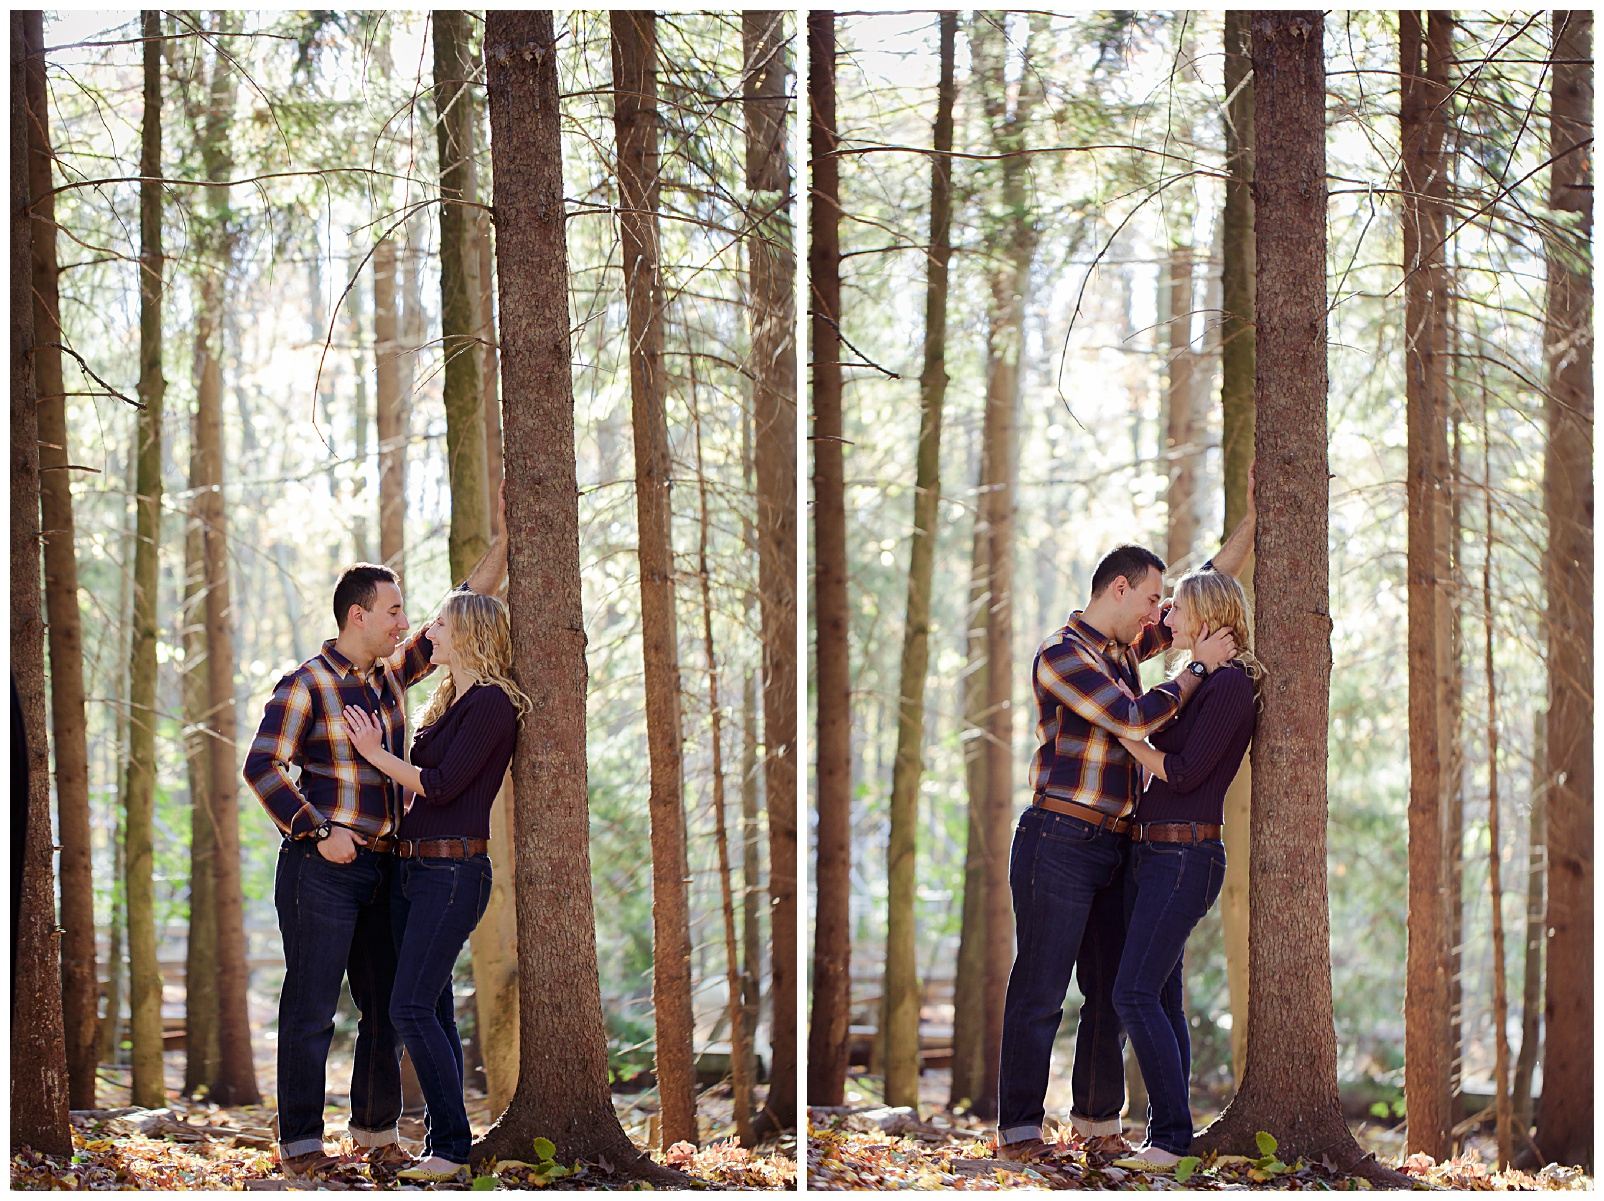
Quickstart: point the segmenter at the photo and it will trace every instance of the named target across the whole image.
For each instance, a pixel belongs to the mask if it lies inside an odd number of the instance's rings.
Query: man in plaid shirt
[[[1125,1150],[1119,1116],[1125,1100],[1122,1033],[1111,995],[1125,939],[1124,882],[1129,817],[1141,792],[1137,766],[1118,738],[1144,739],[1168,723],[1197,690],[1201,678],[1187,671],[1143,694],[1138,665],[1169,647],[1162,558],[1143,548],[1127,544],[1106,554],[1093,575],[1090,601],[1041,644],[1032,671],[1039,745],[1031,764],[1033,804],[1019,819],[1009,863],[1016,930],[1016,956],[1007,985],[999,1068],[997,1157],[1022,1161],[1052,1156],[1063,1149],[1042,1139],[1051,1053],[1073,970],[1083,994],[1072,1073],[1072,1125],[1081,1139],[1107,1139],[1104,1149]],[[1213,568],[1237,575],[1252,547],[1255,519],[1250,483],[1248,514],[1212,561]],[[1234,655],[1236,647],[1228,629],[1199,641],[1193,657],[1211,671]]]
[[[403,642],[409,627],[396,574],[387,567],[358,563],[342,572],[332,599],[339,634],[277,683],[245,762],[244,777],[284,836],[276,871],[274,896],[287,963],[278,1016],[279,1157],[285,1176],[311,1177],[336,1164],[323,1148],[325,1068],[342,979],[347,977],[359,1015],[348,1130],[371,1164],[393,1169],[412,1160],[398,1145],[396,1125],[402,1109],[398,1043],[387,1014],[397,964],[390,915],[391,854],[402,814],[400,789],[356,752],[341,720],[346,706],[374,713],[384,730],[384,746],[397,756],[406,754],[405,691],[433,670],[427,624]],[[506,573],[506,543],[499,527],[493,546],[462,587],[481,593],[494,593]]]

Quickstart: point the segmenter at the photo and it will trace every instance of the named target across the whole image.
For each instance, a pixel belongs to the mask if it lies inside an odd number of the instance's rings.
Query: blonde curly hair
[[[1252,610],[1243,587],[1235,577],[1215,569],[1202,569],[1189,572],[1176,584],[1174,595],[1176,601],[1185,603],[1196,625],[1195,635],[1205,628],[1211,633],[1223,628],[1230,628],[1236,643],[1235,659],[1242,664],[1257,692],[1265,675],[1265,669],[1253,650]]]
[[[468,591],[456,591],[447,596],[438,616],[451,622],[453,646],[462,668],[483,683],[499,687],[513,704],[520,727],[532,704],[510,677],[511,665],[510,620],[507,606],[496,597]],[[430,696],[418,720],[418,728],[428,727],[441,717],[457,695],[452,675],[448,672]]]

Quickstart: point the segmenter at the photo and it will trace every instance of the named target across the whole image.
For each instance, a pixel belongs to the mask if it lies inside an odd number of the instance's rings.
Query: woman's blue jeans
[[[468,1163],[471,1133],[463,1097],[463,1054],[454,1015],[452,974],[459,953],[484,912],[491,889],[491,863],[483,853],[463,859],[421,858],[396,860],[391,905],[397,963],[389,1010],[391,1023],[412,1059],[425,1100],[427,1134],[423,1151],[460,1165]]]
[[[1178,1156],[1188,1154],[1193,1136],[1189,1097],[1190,1044],[1183,1002],[1182,972],[1185,944],[1193,928],[1215,903],[1224,880],[1226,857],[1223,842],[1211,839],[1195,845],[1141,842],[1133,845],[1130,868],[1135,894],[1113,993],[1114,1004],[1137,1058],[1149,1096],[1148,1143]]]

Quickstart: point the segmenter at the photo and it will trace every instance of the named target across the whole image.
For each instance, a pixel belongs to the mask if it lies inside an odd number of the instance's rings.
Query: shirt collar
[[[1067,627],[1084,641],[1102,652],[1113,655],[1121,653],[1128,648],[1107,636],[1084,620],[1081,609],[1072,613]]]
[[[365,682],[370,678],[375,681],[382,680],[385,666],[385,660],[375,660],[366,677],[337,648],[335,639],[328,639],[323,642],[321,652],[322,656],[337,673],[342,676],[353,675]]]

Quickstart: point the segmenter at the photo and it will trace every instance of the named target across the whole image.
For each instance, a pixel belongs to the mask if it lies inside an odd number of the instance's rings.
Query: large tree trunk
[[[375,389],[376,430],[379,458],[379,560],[400,574],[404,567],[404,535],[406,444],[406,400],[401,389],[401,357],[408,354],[399,340],[396,277],[397,260],[395,242],[387,237],[376,245],[373,262],[373,273],[376,382]]]
[[[522,802],[515,832],[515,890],[519,944],[519,1081],[510,1105],[474,1148],[473,1158],[527,1158],[534,1137],[551,1138],[561,1161],[605,1156],[624,1170],[661,1180],[680,1178],[642,1158],[624,1134],[611,1103],[597,961],[590,871],[586,757],[586,663],[580,577],[577,487],[555,35],[551,11],[490,10],[486,16],[485,43],[498,232],[497,267],[504,295],[502,369],[506,380],[505,443],[508,485],[509,603],[512,615],[514,673],[534,706],[517,747],[512,776]]]
[[[162,411],[165,386],[161,363],[162,337],[161,309],[164,263],[161,241],[161,92],[160,14],[150,9],[142,14],[144,43],[144,116],[141,165],[140,354],[139,396],[144,405],[139,423],[134,615],[130,675],[130,736],[125,861],[128,922],[132,1059],[132,1104],[153,1108],[164,1105],[160,979],[154,923],[153,836],[158,615],[157,611],[161,518]]]
[[[1442,518],[1446,460],[1447,308],[1444,233],[1446,99],[1450,20],[1445,12],[1431,14],[1428,37],[1423,39],[1419,12],[1400,13],[1402,178],[1406,327],[1406,381],[1408,404],[1408,544],[1410,770],[1408,948],[1405,1051],[1409,1110],[1408,1149],[1444,1160],[1451,1154],[1450,946],[1446,838],[1447,799],[1443,701],[1439,681],[1446,631],[1441,620],[1448,582],[1440,577],[1438,524]]]
[[[1593,136],[1592,13],[1582,9],[1554,13],[1554,71],[1551,100],[1551,154],[1558,156],[1551,174],[1551,208],[1580,214],[1569,236],[1557,235],[1548,244],[1545,347],[1548,363],[1544,505],[1550,529],[1544,570],[1548,604],[1548,888],[1543,1089],[1538,1109],[1536,1142],[1548,1160],[1591,1167],[1593,1159],[1593,689],[1593,394],[1591,230],[1592,148],[1581,145]]]
[[[1253,208],[1254,111],[1249,10],[1228,10],[1225,14],[1224,91],[1227,99],[1225,124],[1228,168],[1222,226],[1221,327],[1222,382],[1221,387],[1225,536],[1246,516],[1249,471],[1254,451],[1255,299]],[[1245,1068],[1249,982],[1248,907],[1251,854],[1251,758],[1246,758],[1227,792],[1224,809],[1224,837],[1229,862],[1220,898],[1231,1016],[1231,1062],[1233,1083],[1240,1084]],[[1252,556],[1238,577],[1252,597]]]
[[[975,1112],[988,1119],[995,1116],[1003,1008],[1014,953],[1012,903],[1007,874],[1013,814],[1013,604],[1015,483],[1017,472],[1017,425],[1026,296],[1037,237],[1027,193],[1027,159],[1021,152],[1042,85],[1040,74],[1028,67],[1033,43],[1045,33],[1045,17],[1032,13],[1023,51],[1027,66],[1012,108],[1005,79],[1005,12],[978,13],[970,26],[971,55],[995,152],[1004,158],[998,209],[990,235],[997,264],[990,270],[981,508],[988,532],[989,606],[987,616],[987,649],[985,742],[987,883],[984,1074]]]
[[[900,674],[897,748],[890,805],[889,889],[885,986],[887,1005],[885,1096],[888,1105],[918,1107],[920,987],[917,974],[915,906],[917,805],[922,765],[925,684],[928,667],[930,603],[940,491],[939,475],[941,424],[946,385],[945,344],[951,233],[951,200],[956,12],[940,14],[940,74],[933,146],[924,361],[920,382],[921,420],[918,446],[906,617]]]
[[[61,853],[61,968],[65,1040],[72,1108],[95,1107],[99,996],[96,960],[81,627],[66,414],[61,350],[41,343],[64,341],[59,325],[58,276],[42,13],[31,10],[22,14],[26,46],[27,158],[29,193],[33,199],[32,270],[35,387],[37,391],[41,518],[44,541],[44,576],[50,664],[51,725],[55,742],[55,773]]]
[[[475,227],[473,157],[475,126],[473,89],[465,83],[475,75],[469,47],[469,13],[461,10],[436,10],[432,13],[436,112],[440,186],[441,351],[444,359],[443,396],[447,427],[447,460],[452,499],[448,546],[452,580],[461,581],[488,550],[491,535],[479,353],[476,330],[479,305],[479,254],[472,232]]]
[[[985,639],[984,618],[989,596],[987,588],[989,540],[983,517],[977,512],[972,539],[970,592],[965,627],[966,665],[963,681],[962,741],[967,795],[967,820],[963,901],[958,956],[955,973],[953,1057],[949,1108],[975,1108],[986,1078],[984,1063],[986,1027],[985,972],[987,949],[987,833],[985,825],[985,746],[983,729],[985,702]]]
[[[1325,94],[1322,15],[1318,12],[1255,11],[1251,28],[1256,112],[1257,385],[1255,442],[1258,462],[1258,650],[1267,670],[1255,745],[1250,1001],[1246,1071],[1236,1095],[1222,1116],[1196,1139],[1193,1147],[1256,1155],[1255,1134],[1263,1129],[1277,1136],[1280,1158],[1329,1155],[1334,1162],[1395,1184],[1407,1184],[1401,1175],[1366,1164],[1344,1121],[1338,1100],[1326,875],[1327,761],[1330,650],[1327,465]]]
[[[212,268],[200,280],[196,335],[199,378],[196,430],[200,476],[196,505],[203,539],[207,712],[205,727],[210,801],[215,834],[216,964],[219,1063],[209,1099],[227,1107],[260,1103],[250,1042],[247,957],[239,837],[237,722],[234,681],[234,648],[224,481],[225,456],[222,417],[221,319],[227,302],[225,287],[232,250],[228,188],[208,188]],[[229,144],[236,86],[227,36],[217,45],[201,153],[208,180],[226,181],[234,171]],[[230,17],[224,17],[223,31],[228,33]]]
[[[56,922],[44,668],[44,616],[41,603],[40,536],[40,456],[33,357],[36,342],[30,201],[28,106],[24,87],[31,42],[29,24],[40,15],[14,11],[11,15],[11,424],[10,649],[13,684],[13,762],[25,766],[27,795],[12,798],[13,813],[22,806],[21,848],[12,852],[13,952],[10,1133],[12,1144],[63,1157],[72,1155],[68,1110],[68,1080],[62,1024],[62,976]],[[42,32],[37,33],[38,52],[42,52]]]
[[[653,13],[613,10],[611,18],[615,129],[621,209],[619,216],[628,321],[641,604],[641,638],[650,780],[655,1043],[663,1149],[682,1141],[697,1143],[686,853],[678,663],[671,535],[671,459],[666,420],[667,381],[663,366],[663,304],[657,212],[660,179],[657,140],[656,27]]]
[[[773,1059],[766,1104],[754,1127],[756,1135],[796,1126],[797,782],[796,711],[796,364],[790,170],[785,137],[788,114],[789,54],[785,11],[751,10],[742,13],[744,78],[743,113],[746,129],[746,186],[752,191],[778,193],[761,202],[766,215],[748,242],[751,337],[758,551],[763,655],[764,792],[770,844],[769,881],[772,958],[770,1035]]]
[[[833,11],[816,11],[808,14],[811,183],[809,203],[809,276],[813,310],[811,323],[814,489],[816,766],[815,777],[817,831],[812,1006],[809,1031],[808,1104],[824,1106],[843,1105],[849,1046],[850,997],[851,745],[849,647],[840,321],[839,175],[835,123],[835,35]]]

